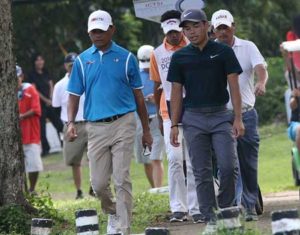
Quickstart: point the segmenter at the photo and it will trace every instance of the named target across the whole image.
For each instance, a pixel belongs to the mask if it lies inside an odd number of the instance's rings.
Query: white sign
[[[186,9],[200,9],[204,8],[205,4],[204,4],[203,0],[133,0],[133,1],[135,12],[136,17],[160,23],[160,18],[163,13],[169,10],[177,10],[182,12]]]

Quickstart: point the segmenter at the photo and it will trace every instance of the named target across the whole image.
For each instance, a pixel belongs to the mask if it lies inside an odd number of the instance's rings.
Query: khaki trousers
[[[136,122],[133,111],[110,123],[90,122],[87,124],[88,138],[88,154],[90,170],[90,177],[92,186],[95,192],[100,199],[103,212],[107,214],[116,214],[119,219],[119,224],[121,231],[125,234],[129,233],[132,213],[132,186],[130,176],[130,165],[133,154],[134,139],[136,130]],[[110,187],[110,181],[112,175],[116,193],[116,201],[114,201]]]

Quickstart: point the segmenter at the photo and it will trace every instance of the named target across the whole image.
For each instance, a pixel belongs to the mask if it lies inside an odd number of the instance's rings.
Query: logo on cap
[[[182,16],[186,17],[193,12],[189,12],[185,14]]]
[[[227,19],[227,15],[220,15],[216,17],[216,20],[225,18],[226,19]]]
[[[95,17],[97,18],[93,18],[92,17],[91,22],[98,21],[104,21],[104,18],[100,17]]]
[[[172,20],[169,20],[165,23],[168,24],[176,24],[177,22],[177,21],[170,19]]]

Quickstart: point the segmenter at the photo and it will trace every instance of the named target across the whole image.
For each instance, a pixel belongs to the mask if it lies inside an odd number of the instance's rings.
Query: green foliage
[[[287,88],[287,84],[284,77],[284,60],[280,57],[267,58],[269,78],[266,89],[266,93],[264,96],[258,97],[256,101],[256,105],[255,105],[259,115],[259,121],[260,125],[265,125],[263,124],[269,123],[280,120],[281,121],[285,121],[285,117],[284,94]]]
[[[51,219],[55,221],[60,223],[60,224],[65,222],[58,213],[57,209],[54,208],[54,205],[49,193],[42,191],[39,195],[31,194],[26,194],[26,197],[30,205],[32,205],[38,211],[34,214],[28,214],[23,206],[13,204],[1,207],[0,208],[0,233],[9,234],[21,234],[23,235],[30,234],[31,218],[44,218]]]
[[[258,231],[250,229],[246,229],[243,227],[239,229],[231,230],[233,229],[228,230],[230,229],[224,229],[226,228],[219,227],[217,231],[216,235],[262,235],[262,233]]]
[[[28,201],[32,206],[38,210],[38,216],[41,218],[53,219],[57,220],[60,219],[58,212],[54,207],[54,205],[52,199],[50,195],[47,191],[42,191],[38,194],[40,195],[30,194],[28,194],[27,197]]]
[[[126,32],[118,42],[121,46],[122,45],[131,51],[132,51],[136,52],[138,49],[140,45],[140,43],[138,39],[138,34],[140,33],[142,24],[141,22],[136,20],[135,16],[129,11],[126,12],[126,13],[122,15],[121,20],[119,24],[118,30],[121,32]]]
[[[134,202],[133,217],[134,219],[132,225],[133,230],[141,231],[141,227],[143,230],[147,227],[151,226],[152,224],[156,224],[162,221],[166,220],[166,215],[169,209],[169,200],[168,195],[161,195],[145,193],[137,194],[134,198]]]
[[[11,204],[10,205],[6,205],[2,207],[0,207],[0,234],[29,234],[30,228],[30,217],[26,212],[22,205]]]

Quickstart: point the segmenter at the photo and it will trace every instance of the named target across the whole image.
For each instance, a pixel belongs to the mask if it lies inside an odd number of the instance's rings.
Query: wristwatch
[[[68,121],[66,124],[67,128],[71,123],[74,123],[74,121]]]

